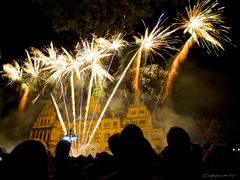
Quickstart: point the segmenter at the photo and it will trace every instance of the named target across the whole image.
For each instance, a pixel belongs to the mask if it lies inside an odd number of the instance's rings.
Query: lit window
[[[129,124],[129,122],[128,121],[124,121],[122,124],[123,128]]]
[[[146,125],[146,120],[140,120],[140,125]]]
[[[110,133],[105,133],[105,141],[107,142],[110,136]]]
[[[101,141],[100,134],[96,133],[95,136],[95,142],[100,142]]]
[[[136,111],[132,111],[132,115],[136,115]]]
[[[144,114],[144,110],[140,110],[139,112],[140,114]]]
[[[132,120],[132,124],[136,124],[137,126],[138,122],[137,120],[136,120]]]
[[[106,129],[110,129],[110,122],[105,122],[104,125],[105,130]]]
[[[113,123],[113,127],[116,128],[117,128],[118,124],[115,120]]]

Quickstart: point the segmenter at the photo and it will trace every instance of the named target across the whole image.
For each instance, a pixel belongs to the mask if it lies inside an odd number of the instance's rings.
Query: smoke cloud
[[[42,99],[33,104],[30,102],[28,102],[25,108],[26,109],[18,110],[18,108],[13,108],[9,111],[7,115],[3,117],[1,117],[0,124],[0,147],[4,148],[9,152],[20,142],[24,140],[28,139],[29,132],[34,122],[37,118],[37,116],[41,111],[43,106],[46,104],[47,100]]]

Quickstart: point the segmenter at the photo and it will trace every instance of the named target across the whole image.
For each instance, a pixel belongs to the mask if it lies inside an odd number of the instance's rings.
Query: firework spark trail
[[[95,113],[97,108],[98,103],[99,104],[102,92],[102,88],[101,90],[96,103],[94,109],[91,119],[91,121],[90,121],[86,135],[86,137],[87,137],[88,137],[90,129],[91,129],[92,122],[94,118]],[[110,69],[115,56],[116,56],[116,51],[115,51],[111,58],[110,62],[108,66],[107,71],[109,72]],[[117,48],[121,46],[116,45],[118,44],[116,43],[115,42],[113,47]],[[86,143],[87,139],[87,138],[85,138],[84,144]],[[105,79],[106,81],[106,78]]]
[[[81,141],[81,136],[82,138],[81,134],[81,130],[82,116],[82,111],[83,101],[83,97],[84,83],[83,83],[81,87],[80,94],[80,100],[79,115],[79,125],[78,130],[79,138],[79,142],[82,142]],[[80,148],[80,143],[79,144],[79,150]]]
[[[94,118],[97,107],[100,101],[101,96],[102,92],[102,91],[101,89],[100,95],[99,95],[96,103],[94,107],[94,110],[92,114],[91,121],[89,122],[88,129],[86,135],[84,139],[84,142],[82,143],[86,144],[87,138],[89,134],[89,132],[91,128],[92,122]]]
[[[217,8],[218,3],[217,1],[211,2],[213,0],[207,0],[202,2],[198,1],[197,3],[193,8],[189,5],[186,9],[187,13],[187,18],[180,14],[177,15],[180,21],[180,25],[179,29],[184,29],[184,34],[188,32],[191,36],[186,42],[181,51],[174,60],[170,70],[166,79],[166,84],[165,91],[163,96],[163,100],[167,99],[169,95],[173,80],[176,75],[180,65],[185,59],[191,47],[196,43],[204,48],[206,48],[208,53],[211,53],[212,51],[217,54],[217,51],[220,49],[224,50],[223,45],[218,40],[223,40],[227,42],[231,41],[226,35],[226,34],[230,28],[224,25],[224,23],[222,15],[223,11],[223,7]]]
[[[35,103],[38,98],[39,98],[41,93],[43,93],[46,87],[44,84],[43,87],[41,83],[45,81],[45,76],[46,74],[44,69],[46,66],[46,65],[42,58],[43,54],[40,50],[37,49],[32,47],[30,52],[26,50],[27,57],[24,62],[23,65],[22,70],[23,68],[23,76],[26,83],[29,87],[29,89],[33,90],[37,90],[41,89],[38,87],[41,86],[42,87],[40,92],[37,95],[32,101],[33,105]]]
[[[4,64],[3,67],[3,77],[7,77],[10,81],[9,84],[12,84],[17,81],[21,82],[21,89],[23,93],[23,95],[19,103],[18,108],[19,110],[23,110],[25,108],[29,92],[29,88],[27,84],[22,82],[23,72],[22,68],[20,66],[17,62],[18,61],[13,61],[13,65],[11,64]]]
[[[101,60],[102,59],[110,55],[106,51],[106,49],[100,48],[99,47],[97,43],[95,43],[94,38],[91,43],[86,42],[88,41],[83,42],[84,51],[83,52],[84,56],[83,54],[85,60],[91,64],[87,66],[86,69],[90,69],[91,76],[89,82],[88,88],[87,101],[85,109],[85,116],[83,128],[83,138],[85,138],[86,130],[86,126],[88,115],[90,99],[93,85],[93,82],[99,82],[101,87],[103,87],[103,80],[105,77],[111,80],[113,79],[111,75],[102,67]]]
[[[27,57],[27,61],[25,61],[23,67],[25,78],[27,80],[27,84],[35,90],[35,89],[39,90],[39,86],[36,85],[41,85],[42,88],[36,97],[32,102],[35,103],[36,101],[40,96],[40,94],[44,92],[47,85],[52,83],[58,79],[60,80],[61,74],[60,74],[53,76],[52,73],[56,67],[60,64],[63,64],[59,62],[64,60],[64,56],[62,55],[57,56],[57,52],[53,49],[53,45],[51,42],[50,48],[44,49],[47,53],[47,55],[46,56],[43,52],[36,48],[31,47],[31,52],[29,53],[26,49]],[[50,79],[54,77],[54,79],[50,80]],[[61,82],[60,83],[62,86]]]
[[[134,70],[135,74],[133,85],[133,88],[136,96],[136,100],[139,104],[140,100],[140,96],[141,92],[140,94],[139,83],[139,78],[140,70],[141,58],[142,50],[142,46],[141,46],[138,53],[136,57],[136,60],[134,64],[135,64]]]
[[[115,93],[123,79],[124,78],[127,71],[131,65],[134,60],[136,56],[139,52],[139,49],[134,55],[124,70],[122,74],[114,88],[111,94],[108,99],[108,100],[105,105],[95,126],[89,138],[87,145],[89,145],[98,127],[105,112]]]
[[[110,66],[106,71],[103,66],[100,60],[110,55],[111,50],[118,51],[127,44],[119,36],[118,34],[117,39],[113,40],[110,44],[104,47],[107,44],[102,43],[102,47],[93,40],[91,44],[86,41],[83,42],[83,51],[80,50],[75,57],[71,56],[66,50],[62,48],[63,53],[59,54],[53,47],[52,42],[47,52],[47,56],[41,51],[37,49],[32,49],[34,57],[30,57],[30,55],[27,51],[28,60],[25,64],[24,68],[22,68],[15,62],[15,66],[11,65],[5,65],[4,69],[6,73],[4,75],[10,79],[10,83],[17,81],[22,81],[22,74],[25,73],[24,77],[34,80],[44,80],[46,87],[49,83],[51,85],[55,83],[61,85],[61,95],[64,100],[65,95],[63,89],[63,82],[70,82],[72,110],[73,121],[77,120],[76,119],[75,104],[74,75],[77,75],[79,81],[86,78],[91,72],[90,82],[88,82],[88,86],[87,101],[85,111],[84,127],[82,134],[82,141],[88,137],[85,136],[86,132],[86,125],[90,100],[90,96],[92,92],[93,83],[98,82],[101,88],[103,89],[106,79],[113,80],[112,76],[108,73]],[[155,54],[160,54],[154,49],[158,49],[159,47],[170,48],[169,43],[165,41],[170,40],[169,36],[171,33],[168,28],[164,29],[159,27],[160,19],[152,32],[148,35],[148,30],[146,30],[145,36],[140,39],[136,37],[137,44],[141,46],[133,56],[115,87],[103,110],[91,136],[91,140],[110,102],[127,71],[132,63],[136,59],[137,55],[140,62],[143,51],[148,55],[151,51]],[[64,133],[68,134],[59,108],[53,94],[50,93],[53,102]],[[65,110],[67,113],[66,100],[65,102]],[[73,122],[74,129],[77,123]],[[103,41],[108,42],[107,40],[102,39]],[[82,110],[80,110],[80,114],[82,114]],[[70,122],[70,117],[67,118]],[[84,85],[81,86],[83,89]],[[92,140],[88,141],[88,143]]]
[[[23,90],[23,95],[18,106],[18,110],[20,110],[20,111],[24,109],[26,105],[27,100],[29,92],[29,90],[28,86],[24,83],[22,83],[21,86],[22,92]]]
[[[47,67],[43,70],[48,71],[48,76],[45,82],[47,84],[54,84],[54,83],[58,84],[59,80],[63,81],[63,79],[67,78],[70,73],[75,70],[75,66],[81,66],[81,62],[74,63],[73,60],[73,59],[69,53],[63,48],[62,47],[63,53],[60,53],[52,47],[49,49],[48,50],[48,56],[45,56],[43,53],[40,57],[47,65]]]
[[[76,118],[75,97],[75,87],[74,74],[76,74],[79,81],[83,78],[82,77],[81,73],[85,73],[83,71],[87,69],[82,70],[84,66],[84,59],[79,54],[74,57],[63,48],[63,50],[64,54],[60,55],[59,55],[54,51],[53,50],[53,46],[50,50],[52,58],[52,60],[48,63],[52,66],[51,67],[50,69],[52,74],[51,74],[47,80],[47,83],[52,83],[59,79],[62,91],[62,93],[66,114],[68,121],[68,129],[73,128],[73,132],[76,133]],[[71,126],[70,120],[68,114],[68,110],[66,102],[65,95],[63,89],[62,78],[65,78],[63,77],[67,78],[69,77],[71,104],[72,119],[73,123],[73,127],[69,127]],[[51,61],[54,60],[53,62]],[[76,147],[76,142],[75,145]]]
[[[65,111],[68,124],[68,129],[70,129],[70,121],[68,112],[67,107],[66,97],[64,92],[63,85],[61,79],[60,80],[61,92],[63,100],[64,106]]]
[[[87,101],[85,108],[85,116],[84,121],[82,134],[80,143],[81,142],[83,142],[86,129],[86,125],[88,117],[89,106],[90,104],[90,100],[92,89],[94,77],[93,73],[91,71],[91,75],[90,80],[88,86]],[[82,114],[82,107],[81,107],[83,103],[82,104],[83,90],[83,86],[82,84],[81,94],[80,99],[81,97],[80,102],[80,114]],[[80,122],[81,123],[82,119],[81,115],[79,120]],[[79,134],[81,129],[81,125],[80,125],[79,130]],[[73,96],[71,97],[73,98]],[[75,100],[71,100],[73,101]],[[80,137],[80,134],[79,135]]]
[[[123,40],[124,35],[121,33],[120,33],[115,36],[114,35],[110,41],[104,38],[100,38],[96,40],[100,47],[103,48],[103,47],[108,51],[114,51],[111,57],[111,59],[107,69],[107,71],[108,73],[112,65],[112,63],[116,55],[120,54],[120,53],[123,48],[128,45],[127,41]],[[91,120],[88,127],[87,133],[85,137],[88,137],[88,136],[92,123],[97,107],[98,103],[99,103],[102,92],[103,91],[101,87],[101,90],[96,103],[94,109]],[[106,76],[104,79],[103,77],[103,82],[105,82],[107,78]],[[87,138],[85,138],[84,144],[85,142],[86,144]]]
[[[75,102],[75,98],[74,83],[74,76],[73,78],[74,72],[72,72],[70,78],[71,93],[72,103],[72,108],[73,122],[73,126],[74,130],[73,128],[74,133],[76,133],[76,117]]]
[[[148,56],[151,53],[159,55],[162,57],[164,57],[156,50],[161,48],[165,50],[169,49],[174,50],[176,49],[171,46],[171,44],[175,43],[175,39],[173,39],[170,35],[176,30],[170,31],[170,26],[164,29],[163,27],[159,26],[161,24],[162,20],[162,16],[161,15],[156,25],[153,29],[149,35],[148,30],[149,29],[146,29],[144,37],[140,35],[140,38],[136,37],[134,37],[136,41],[136,44],[139,44],[140,46],[124,70],[120,78],[114,88],[104,107],[96,124],[91,134],[87,144],[89,144],[91,141],[95,132],[97,129],[106,110],[116,91],[127,71],[134,61],[135,59],[135,61],[134,65],[138,63],[140,64],[141,62],[141,56],[143,52],[147,54]],[[139,72],[137,74],[137,71],[139,71],[139,66],[134,66],[138,68],[136,72],[135,70],[135,77],[136,75],[139,79]],[[139,89],[137,84],[135,90],[135,91],[136,93],[137,89]]]
[[[52,43],[50,49],[48,51],[49,57],[44,55],[41,51],[38,52],[39,58],[43,60],[47,64],[44,70],[47,71],[49,76],[46,80],[46,84],[52,84],[60,81],[62,92],[62,96],[65,96],[63,90],[63,84],[61,84],[63,78],[70,82],[70,87],[69,85],[71,97],[71,107],[73,122],[73,130],[76,134],[76,125],[75,92],[75,81],[74,76],[76,75],[80,83],[84,80],[84,77],[87,77],[87,74],[91,73],[91,79],[88,85],[88,92],[86,109],[85,114],[85,121],[87,121],[88,109],[89,107],[90,97],[94,81],[98,81],[102,86],[103,80],[101,79],[107,78],[112,80],[111,76],[102,66],[100,59],[104,58],[108,56],[106,49],[98,48],[96,44],[93,39],[91,44],[84,40],[82,46],[83,44],[84,50],[80,49],[74,57],[68,52],[63,48],[62,49],[64,53],[59,55],[54,49]],[[58,108],[57,110],[60,114],[60,110],[57,106],[55,99],[53,99],[55,102],[55,108]],[[82,134],[82,138],[83,140],[86,128],[84,128]],[[68,111],[66,105],[66,100],[65,103],[65,111]],[[80,101],[80,106],[82,106],[82,98]],[[82,110],[80,110],[80,116],[82,115]],[[78,130],[81,131],[81,125]],[[83,119],[79,118],[80,122]],[[84,86],[82,84],[82,89]]]
[[[77,74],[77,76],[80,80],[80,73],[78,73],[79,72],[77,69],[77,67],[73,66],[73,70],[71,72],[70,77],[70,81],[71,97],[72,101],[71,102],[72,106],[72,110],[73,124],[73,132],[76,133],[76,117],[75,102],[75,97],[74,82],[74,72],[76,72],[78,72],[75,74]],[[72,56],[64,49],[65,54],[67,54],[68,59],[70,62],[74,62],[74,60]]]
[[[44,92],[47,85],[46,78],[49,74],[48,70],[52,71],[53,65],[53,60],[57,61],[58,60],[56,54],[58,53],[54,52],[54,51],[52,43],[51,44],[51,49],[48,49],[48,56],[47,56],[41,51],[35,48],[31,48],[31,50],[29,53],[26,49],[27,58],[24,62],[22,67],[23,71],[23,75],[24,79],[29,87],[33,90],[39,89],[39,86],[43,87],[42,88],[34,100],[32,100],[33,104],[40,96],[40,94]]]
[[[66,98],[66,96],[63,89],[63,78],[67,78],[70,73],[70,79],[69,77],[71,93],[72,113],[74,128],[74,132],[76,132],[75,126],[76,122],[75,109],[75,101],[73,75],[75,71],[76,73],[78,78],[80,78],[80,74],[77,68],[84,64],[80,61],[75,61],[75,60],[63,47],[63,54],[61,54],[57,53],[53,47],[53,46],[52,42],[50,47],[47,51],[49,56],[45,56],[42,52],[38,50],[39,58],[44,61],[47,65],[45,69],[43,70],[48,71],[49,71],[49,76],[46,80],[45,84],[52,84],[56,82],[59,82],[61,90],[61,97],[62,95],[65,110],[68,124],[68,128],[72,128],[70,126],[70,122],[67,105]]]
[[[86,127],[88,115],[89,107],[90,103],[90,99],[92,90],[93,82],[93,72],[92,72],[89,83],[88,92],[87,99],[87,103],[85,109],[85,116],[83,128],[83,137],[82,142],[83,140],[82,144],[84,142],[85,136]]]
[[[176,76],[181,63],[185,60],[190,49],[194,43],[195,42],[193,37],[190,37],[186,42],[183,47],[181,51],[178,54],[174,60],[172,64],[169,72],[168,73],[166,80],[165,88],[165,92],[162,99],[165,100],[169,97],[171,86],[172,88],[172,83],[175,76]]]
[[[88,114],[90,103],[90,101],[92,93],[93,83],[95,71],[98,70],[94,68],[94,64],[95,66],[94,62],[93,65],[90,79],[88,89],[87,103],[85,109],[86,109],[85,112],[85,117],[83,131],[83,138],[82,143],[84,143],[85,142],[87,138],[88,132],[86,132],[87,124]],[[96,61],[95,59],[94,61]],[[89,124],[91,124],[90,122]],[[88,128],[89,130],[89,127]]]
[[[176,31],[175,29],[171,30],[171,26],[168,27],[164,29],[162,26],[163,22],[162,18],[164,14],[162,14],[159,18],[157,23],[151,32],[149,34],[148,27],[146,30],[144,36],[140,36],[140,38],[134,36],[136,43],[140,45],[138,53],[134,62],[133,65],[135,75],[134,77],[133,88],[135,92],[138,102],[140,99],[139,78],[141,63],[142,54],[144,53],[146,56],[153,54],[159,55],[163,58],[164,58],[162,54],[158,51],[159,49],[167,51],[167,49],[175,50],[176,49],[170,45],[174,43],[175,43],[175,38],[171,37],[172,33]]]
[[[26,51],[27,56],[27,60],[29,61],[25,61],[24,64],[23,68],[24,72],[26,72],[28,76],[29,80],[30,78],[29,82],[37,83],[39,80],[40,79],[41,79],[40,75],[42,67],[41,62],[42,61],[35,60],[31,60],[34,58],[31,58],[28,51]]]
[[[83,68],[84,61],[83,63],[82,58],[74,57],[63,48],[64,55],[57,56],[57,53],[53,53],[53,46],[50,50],[52,57],[53,55],[53,60],[57,61],[55,62],[54,62],[49,61],[53,68],[52,69],[52,74],[49,79],[48,79],[51,83],[58,79],[56,75],[60,75],[59,79],[62,91],[63,100],[67,118],[68,122],[68,127],[69,129],[73,128],[73,132],[76,133],[76,117],[75,98],[75,89],[74,74],[76,74],[79,81],[81,78],[81,73],[84,72],[79,70],[82,66]],[[68,110],[66,102],[65,95],[63,89],[62,78],[60,77],[64,77],[67,78],[68,76],[69,74],[70,87],[71,107],[73,125],[71,126],[70,120],[68,114]],[[74,142],[73,146],[77,146],[75,142]]]
[[[6,77],[10,80],[9,84],[13,84],[14,82],[19,81],[21,82],[22,80],[22,76],[23,72],[21,67],[20,66],[17,62],[18,61],[13,61],[13,65],[11,64],[4,64],[3,66],[3,70],[2,74],[3,73],[2,77]]]
[[[41,79],[41,75],[45,75],[45,85],[54,83],[60,81],[62,98],[65,99],[65,111],[68,112],[66,102],[65,95],[63,89],[62,79],[67,77],[71,73],[75,72],[80,81],[80,73],[84,73],[86,71],[91,70],[92,77],[89,89],[91,95],[91,91],[93,84],[93,80],[98,81],[102,87],[103,79],[109,78],[108,79],[112,80],[112,77],[108,73],[109,68],[107,71],[102,68],[100,63],[100,59],[108,56],[107,52],[114,49],[116,51],[123,47],[124,41],[120,39],[121,35],[119,34],[116,39],[113,39],[112,43],[109,43],[107,47],[95,48],[95,43],[91,42],[93,43],[89,46],[88,42],[84,42],[83,45],[85,48],[83,53],[79,53],[79,57],[73,57],[63,48],[64,54],[59,54],[54,48],[51,42],[50,48],[46,49],[47,51],[47,56],[41,51],[35,48],[30,49],[32,50],[31,54],[35,57],[31,57],[27,50],[28,61],[24,62],[24,68],[20,67],[18,63],[14,61],[14,65],[8,64],[4,65],[4,70],[5,74],[3,76],[10,78],[10,83],[17,81],[22,81],[22,74],[26,72],[26,75],[24,74],[28,83],[34,82],[38,82],[37,78]],[[75,111],[74,88],[73,76],[70,76],[70,86],[71,90],[73,119],[76,119],[75,115]],[[60,113],[59,107],[57,109],[55,98],[54,100],[52,93],[51,95],[58,113]],[[41,95],[39,93],[35,100]],[[27,92],[25,90],[25,98]],[[88,96],[88,100],[90,100],[90,96]],[[88,114],[88,109],[85,114]],[[69,120],[69,117],[66,118]],[[24,86],[26,90],[26,86]]]
[[[161,66],[158,64],[152,64],[148,65],[141,67],[140,72],[140,84],[142,88],[146,90],[147,94],[149,94],[156,99],[157,99],[157,104],[162,97],[162,93],[164,89],[164,82],[166,82],[162,80],[166,79],[167,71],[163,70]],[[156,83],[155,85],[155,82],[152,88],[150,84],[154,82],[155,81],[160,85],[157,85],[160,89],[156,89]],[[161,79],[160,81],[158,80]]]
[[[92,94],[93,80],[98,82],[101,88],[102,89],[105,83],[106,79],[113,80],[112,76],[109,73],[109,69],[112,63],[113,59],[113,54],[107,70],[106,70],[102,68],[102,65],[100,60],[106,57],[111,55],[113,53],[109,53],[113,50],[119,52],[120,50],[126,43],[125,41],[121,39],[122,35],[118,34],[117,38],[113,38],[112,42],[104,38],[97,38],[94,45],[93,41],[90,46],[87,44],[85,45],[90,53],[87,57],[89,60],[90,58],[92,62],[91,67],[91,75],[89,85],[86,109],[85,114],[85,118],[83,132],[83,142],[87,141],[88,132],[92,123],[92,119],[90,123],[89,122],[87,133],[86,131],[86,127],[87,123],[86,122],[88,117],[88,113],[91,94]]]
[[[52,93],[50,93],[52,99],[56,110],[57,112],[57,113],[60,123],[65,135],[67,134],[67,132],[63,119],[61,115],[61,113],[55,100],[54,95],[53,97]]]
[[[88,129],[85,137],[86,137],[84,140],[84,144],[86,144],[87,140],[88,135],[89,137],[89,133],[92,123],[92,122],[94,118],[95,113],[97,108],[97,106],[100,100],[100,94],[95,105],[94,110],[92,115],[91,120],[89,123]]]

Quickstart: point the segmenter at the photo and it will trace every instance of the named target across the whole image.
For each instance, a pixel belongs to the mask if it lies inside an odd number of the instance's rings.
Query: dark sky
[[[239,72],[238,65],[239,57],[238,55],[240,51],[239,44],[240,37],[239,36],[240,28],[239,30],[240,15],[239,17],[237,2],[233,0],[224,0],[222,1],[226,8],[226,23],[231,27],[230,36],[236,47],[227,45],[225,51],[220,53],[219,57],[212,55],[207,55],[205,51],[196,47],[192,49],[187,60],[182,64],[177,78],[175,79],[171,98],[174,110],[179,114],[195,116],[214,116],[221,120],[227,133],[227,138],[230,143],[240,142],[240,123],[238,106],[239,100],[238,74]],[[44,46],[49,45],[50,41],[63,42],[65,38],[58,39],[59,36],[55,35],[48,20],[40,9],[32,5],[30,0],[22,1],[7,0],[9,1],[1,1],[0,8],[1,6],[1,27],[0,44],[1,56],[0,65],[10,61],[16,58],[25,58],[25,49],[32,47],[40,48]],[[10,107],[15,107],[12,105],[17,103],[18,92],[11,88],[5,86],[5,82],[1,82],[0,91],[1,100],[0,111],[0,118],[6,116],[10,111]]]
[[[50,24],[44,16],[40,9],[32,5],[31,0],[19,1],[10,0],[8,1],[1,2],[1,55],[3,60],[7,60],[12,57],[14,58],[24,54],[25,49],[29,48],[29,46],[38,47],[44,44],[49,43],[52,35],[50,27]]]

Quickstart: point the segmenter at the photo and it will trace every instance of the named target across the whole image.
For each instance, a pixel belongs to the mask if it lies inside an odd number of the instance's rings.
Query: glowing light
[[[159,66],[146,66],[148,57],[152,58],[157,55],[164,59],[164,53],[169,54],[177,49],[172,45],[180,41],[172,34],[182,28],[184,34],[188,33],[190,36],[174,59],[170,70],[167,75],[165,89],[165,97],[169,96],[172,81],[178,70],[180,63],[184,61],[191,47],[195,43],[207,49],[207,51],[213,50],[215,52],[219,49],[224,49],[220,41],[221,39],[228,41],[228,37],[219,35],[222,32],[226,32],[229,28],[224,26],[222,18],[222,8],[217,8],[217,2],[210,4],[210,0],[207,0],[202,2],[198,2],[195,6],[187,8],[187,18],[178,13],[179,24],[177,22],[178,28],[172,29],[173,25],[166,27],[163,26],[163,15],[159,17],[158,22],[151,31],[146,27],[144,35],[134,36],[135,42],[131,44],[138,45],[135,53],[131,53],[132,57],[129,57],[129,61],[112,90],[101,113],[96,122],[92,123],[89,118],[90,98],[93,94],[93,90],[97,85],[102,93],[106,87],[108,82],[114,83],[115,78],[109,73],[110,67],[114,58],[122,52],[123,48],[130,44],[122,38],[125,36],[121,33],[109,38],[93,36],[92,41],[82,40],[76,45],[74,52],[68,52],[65,48],[58,49],[53,46],[53,43],[42,51],[32,47],[30,52],[26,51],[27,57],[21,66],[15,61],[11,64],[3,64],[3,77],[9,78],[11,84],[17,81],[21,83],[21,87],[24,93],[19,107],[23,108],[26,103],[28,94],[30,90],[36,90],[41,89],[35,87],[42,87],[41,93],[50,86],[50,95],[55,108],[66,140],[73,141],[78,153],[83,149],[89,146],[100,123],[113,97],[129,69],[132,76],[133,73],[133,88],[138,102],[140,95],[139,81],[142,81],[142,86],[147,86],[150,80],[162,76],[166,77],[166,72],[162,70]],[[153,94],[159,99],[159,95],[151,89],[147,89]],[[88,135],[90,127],[93,123],[94,127],[89,137]],[[141,74],[145,74],[147,77],[141,79]],[[64,109],[65,117],[62,111],[62,107]],[[78,129],[76,126],[79,119]],[[63,106],[59,102],[63,101]],[[37,98],[41,95],[37,94]]]
[[[19,110],[23,110],[24,109],[26,105],[27,99],[29,92],[29,88],[28,87],[24,82],[21,86],[22,92],[23,90],[23,95],[19,104],[18,107]]]
[[[178,71],[180,65],[186,58],[189,51],[192,46],[196,43],[206,49],[209,54],[213,52],[217,54],[218,50],[220,49],[224,50],[224,48],[220,41],[221,40],[228,42],[230,42],[230,38],[226,36],[226,34],[230,28],[224,25],[225,23],[222,16],[224,7],[218,7],[218,1],[205,0],[207,1],[198,1],[197,4],[192,7],[190,5],[186,8],[187,14],[187,18],[179,13],[178,14],[178,18],[180,21],[179,25],[179,29],[184,29],[184,34],[188,33],[191,35],[184,45],[182,49],[175,58],[169,71],[168,75],[166,79],[165,93],[163,97],[163,100],[167,99],[170,93],[170,90],[172,86],[172,82]]]
[[[172,34],[175,30],[171,30],[171,26],[164,28],[162,25],[164,21],[162,20],[163,14],[161,17],[160,15],[158,22],[150,33],[149,32],[148,27],[146,30],[144,36],[140,36],[140,38],[135,36],[134,37],[136,41],[136,44],[140,45],[138,53],[135,60],[133,63],[133,69],[135,69],[131,71],[135,73],[133,85],[133,88],[135,92],[137,101],[139,101],[140,92],[139,87],[139,78],[141,63],[142,54],[143,52],[146,58],[149,55],[154,54],[159,55],[164,58],[164,57],[160,52],[159,50],[167,52],[169,49],[174,50],[176,49],[172,46],[176,41],[174,40],[176,39],[171,36]]]
[[[68,141],[71,142],[77,140],[77,137],[74,133],[72,129],[70,129],[69,131],[68,129],[66,136],[63,137],[63,139]]]
[[[10,81],[9,85],[10,84],[11,84],[16,81],[21,81],[22,77],[22,69],[18,63],[16,62],[18,61],[13,61],[13,65],[11,64],[4,64],[3,67],[2,77],[7,77]]]
[[[162,94],[164,89],[164,85],[167,73],[159,64],[149,64],[151,65],[147,65],[140,68],[140,86],[146,94],[149,94],[158,101],[155,103],[158,104],[162,97]]]

